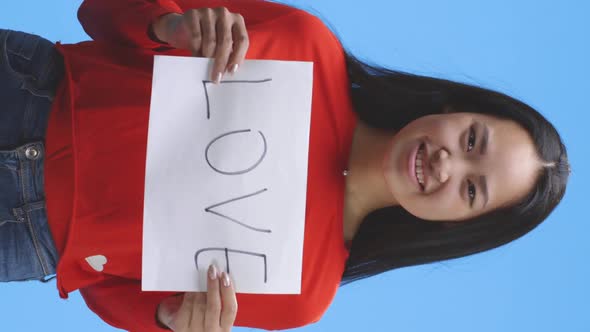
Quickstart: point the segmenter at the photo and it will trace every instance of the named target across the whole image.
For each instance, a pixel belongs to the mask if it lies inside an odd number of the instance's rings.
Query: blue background
[[[355,2],[346,0],[295,0],[286,2],[317,14],[337,31],[345,46],[361,57],[397,69],[477,84],[502,91],[527,102],[541,111],[559,130],[568,148],[573,169],[566,196],[561,204],[545,223],[523,238],[498,249],[471,257],[418,267],[400,269],[343,287],[323,319],[318,323],[298,331],[547,331],[590,331],[589,281],[590,225],[585,216],[590,176],[585,170],[590,150],[586,146],[590,120],[588,104],[590,68],[589,23],[590,1],[503,0],[487,1],[403,1],[369,0]],[[60,300],[53,280],[49,285],[33,282],[0,285],[0,312],[2,331],[71,331],[104,332],[117,330],[104,323],[88,309],[77,292],[72,293],[69,300]],[[39,34],[51,40],[70,43],[88,39],[76,19],[76,11],[81,1],[20,0],[3,2],[0,18],[3,27]],[[252,329],[234,328],[238,332]]]

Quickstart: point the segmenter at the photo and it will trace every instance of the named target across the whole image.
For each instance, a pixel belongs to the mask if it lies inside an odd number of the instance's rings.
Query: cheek
[[[457,189],[454,189],[450,186],[446,186],[432,193],[416,195],[413,197],[407,197],[405,204],[400,204],[409,212],[422,219],[436,221],[449,221],[463,219],[467,216],[469,209],[465,202],[460,197]]]
[[[425,135],[429,136],[436,133],[436,132],[440,131],[440,125],[435,119],[427,118],[420,118],[404,127],[400,132],[405,136],[412,137],[412,138],[419,137]]]

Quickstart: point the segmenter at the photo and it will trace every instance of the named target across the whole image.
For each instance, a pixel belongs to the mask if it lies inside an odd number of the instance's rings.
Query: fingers
[[[219,74],[223,74],[226,70],[228,63],[229,56],[232,51],[233,41],[232,33],[233,19],[227,9],[223,8],[222,12],[221,12],[217,22],[217,42],[215,52],[215,59],[212,71],[212,76],[213,80],[219,83]]]
[[[249,46],[249,40],[244,19],[242,15],[230,12],[226,7],[219,7],[214,9],[210,8],[204,8],[187,10],[183,15],[184,28],[172,33],[175,38],[169,38],[175,41],[172,45],[176,47],[187,48],[191,51],[194,56],[214,57],[214,62],[211,73],[211,80],[218,84],[225,72],[229,72],[234,73],[237,68],[242,65]],[[188,39],[185,43],[184,39]]]
[[[228,67],[225,69],[233,74],[232,69],[237,68],[242,65],[248,49],[249,47],[249,40],[248,35],[246,30],[245,21],[241,15],[237,15],[236,21],[232,28],[233,51],[230,56],[228,62]],[[235,68],[233,65],[237,65]]]
[[[202,39],[203,33],[201,27],[201,20],[200,18],[201,14],[196,10],[191,10],[186,12],[184,16],[185,20],[185,25],[188,30],[189,35],[188,38],[188,47],[194,56],[199,56],[201,51]]]
[[[207,299],[205,316],[204,321],[205,331],[213,331],[218,330],[219,326],[221,310],[222,310],[222,305],[219,288],[220,288],[219,275],[218,271],[215,265],[211,265],[209,268],[207,282]]]
[[[174,331],[182,331],[186,330],[186,328],[190,326],[192,318],[193,306],[194,301],[195,293],[185,293],[183,297],[182,303],[174,319],[170,322],[169,327]]]
[[[197,292],[185,293],[177,312],[173,314],[174,318],[165,322],[173,331],[215,331],[230,332],[237,315],[237,301],[234,287],[229,277],[225,272],[219,273],[219,269],[215,266],[211,265],[208,270],[207,285],[207,292]],[[169,302],[164,301],[161,305],[162,310],[158,310],[158,317],[167,318],[167,309],[175,310],[165,307]]]
[[[205,331],[217,331],[221,327],[221,331],[230,331],[236,318],[237,312],[237,301],[233,285],[227,273],[223,271],[220,275],[216,267],[213,265],[209,269],[208,278],[207,302],[204,323]]]
[[[223,272],[221,276],[221,301],[223,304],[223,309],[221,313],[220,321],[219,323],[223,331],[230,331],[233,325],[237,315],[237,311],[238,307],[237,300],[234,287],[229,276],[226,272]]]
[[[192,332],[201,331],[218,331],[215,329],[208,329],[202,330],[205,326],[205,321],[207,312],[206,308],[208,302],[207,293],[203,292],[194,293],[193,304],[193,309],[191,322],[188,331]]]
[[[201,46],[201,53],[203,57],[212,57],[215,51],[217,40],[216,21],[217,19],[214,15],[216,14],[211,10],[204,10],[201,16],[201,29],[203,34],[203,38]]]

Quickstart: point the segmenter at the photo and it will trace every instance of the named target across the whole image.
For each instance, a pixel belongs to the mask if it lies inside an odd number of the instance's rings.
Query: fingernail
[[[222,278],[223,284],[225,287],[229,287],[230,285],[230,279],[227,273],[226,272],[222,272]]]
[[[235,74],[235,72],[236,72],[238,68],[238,64],[234,64],[231,68],[231,74]]]
[[[216,280],[218,275],[217,269],[215,265],[216,264],[211,264],[209,268],[209,276],[211,280]]]
[[[222,74],[223,73],[219,72],[216,77],[215,84],[219,84],[221,80]]]

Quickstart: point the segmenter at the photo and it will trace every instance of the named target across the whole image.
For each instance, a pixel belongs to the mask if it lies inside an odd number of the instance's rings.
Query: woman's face
[[[526,131],[514,121],[476,113],[448,113],[422,117],[408,124],[393,136],[383,162],[383,174],[390,192],[403,208],[420,218],[428,220],[458,221],[477,216],[512,203],[524,197],[532,188],[541,165],[532,140]]]

